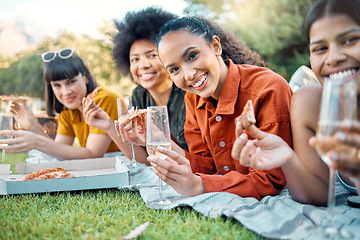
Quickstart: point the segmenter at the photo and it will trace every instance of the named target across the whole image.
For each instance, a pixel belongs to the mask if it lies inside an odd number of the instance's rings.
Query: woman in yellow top
[[[30,111],[25,102],[21,103],[13,102],[12,108],[12,112],[17,120],[25,130],[14,131],[8,130],[0,131],[0,135],[9,135],[13,137],[8,140],[1,140],[0,144],[8,144],[8,146],[3,145],[0,147],[10,153],[25,152],[35,148],[60,160],[71,159],[77,159],[101,157],[107,152],[112,152],[119,151],[119,147],[112,142],[110,136],[104,132],[91,126],[87,125],[84,119],[82,103],[83,99],[96,88],[96,82],[82,58],[75,53],[75,49],[71,48],[67,48],[57,51],[52,51],[41,54],[44,62],[44,76],[46,83],[46,111],[49,116],[54,116],[58,113],[58,123],[57,134],[54,140],[46,135],[33,113]],[[102,108],[114,120],[118,118],[117,113],[117,103],[116,98],[120,97],[119,95],[101,87],[93,101]],[[74,137],[78,138],[81,147],[73,147]],[[123,101],[123,110],[127,109],[126,105]],[[128,144],[124,144],[124,148],[128,149]]]

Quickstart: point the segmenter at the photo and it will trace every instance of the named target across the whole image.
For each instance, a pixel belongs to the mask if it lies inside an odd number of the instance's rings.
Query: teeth
[[[142,77],[140,78],[149,78],[154,75],[152,74],[144,74],[140,76]]]
[[[339,79],[353,75],[357,70],[355,69],[350,69],[348,70],[344,70],[346,71],[335,73],[328,76],[332,79]]]
[[[197,83],[192,86],[194,87],[198,87],[205,81],[206,77],[207,76],[203,76]]]

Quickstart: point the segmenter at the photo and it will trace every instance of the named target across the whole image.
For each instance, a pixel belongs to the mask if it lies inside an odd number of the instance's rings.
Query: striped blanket
[[[151,167],[142,165],[137,169],[131,169],[131,185],[125,188],[135,191],[140,191],[141,196],[149,208],[169,209],[181,206],[188,206],[200,213],[212,218],[223,216],[235,219],[247,228],[265,238],[278,239],[326,239],[328,238],[316,235],[315,226],[321,224],[327,215],[326,207],[318,207],[311,205],[298,203],[292,199],[287,189],[284,189],[278,196],[268,196],[259,201],[254,198],[245,198],[229,193],[222,192],[208,193],[193,197],[182,196],[178,194],[169,186],[165,186],[163,195],[172,202],[164,206],[160,206],[153,204],[160,200],[158,188],[158,178],[153,172]],[[360,239],[360,208],[350,207],[347,201],[347,197],[351,196],[349,192],[337,184],[336,193],[336,206],[334,210],[334,217],[337,230],[345,236],[352,236],[352,239]]]

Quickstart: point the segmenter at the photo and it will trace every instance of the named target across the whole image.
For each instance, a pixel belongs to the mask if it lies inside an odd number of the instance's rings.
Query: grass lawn
[[[187,207],[181,207],[170,210],[156,210],[147,208],[138,192],[124,191],[113,189],[102,190],[36,194],[0,196],[0,239],[119,239],[123,236],[129,234],[135,227],[148,221],[150,222],[148,229],[137,239],[264,239],[248,230],[235,220],[229,218],[221,217],[216,219],[208,218]],[[14,163],[18,161],[24,161],[26,154],[6,154],[5,163]]]

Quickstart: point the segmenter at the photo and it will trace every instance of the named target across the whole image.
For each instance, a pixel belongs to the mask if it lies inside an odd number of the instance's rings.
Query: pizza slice
[[[147,112],[147,109],[134,109],[134,107],[133,107],[124,115],[120,116],[120,118],[118,120],[120,124],[125,125],[127,124],[135,118],[138,117],[142,118],[143,117],[144,117]]]
[[[34,172],[29,174],[25,176],[20,180],[24,181],[31,180],[48,179],[63,178],[68,178],[72,177],[72,175],[62,168],[56,168],[52,169],[45,169]]]
[[[252,100],[248,100],[248,101],[244,107],[243,111],[240,116],[239,115],[236,119],[236,122],[240,121],[242,124],[244,129],[248,129],[251,125],[256,123],[256,122],[253,105],[252,104]]]
[[[85,103],[86,106],[90,106],[92,103],[96,95],[99,90],[99,89],[103,88],[101,86],[97,86],[93,91],[86,96]]]
[[[8,102],[12,101],[21,102],[29,100],[29,97],[20,96],[8,95],[1,95],[0,98],[0,100],[6,101],[10,101]]]

